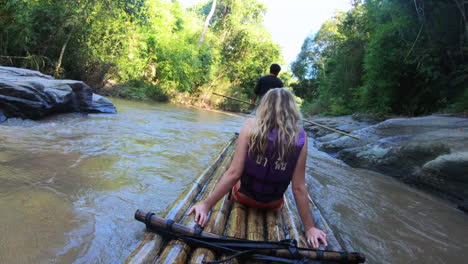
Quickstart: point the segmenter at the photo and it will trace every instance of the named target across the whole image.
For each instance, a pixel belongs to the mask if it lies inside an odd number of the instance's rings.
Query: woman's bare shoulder
[[[240,135],[245,137],[247,137],[248,132],[252,126],[253,122],[253,118],[250,118],[246,120],[243,125],[241,129]]]

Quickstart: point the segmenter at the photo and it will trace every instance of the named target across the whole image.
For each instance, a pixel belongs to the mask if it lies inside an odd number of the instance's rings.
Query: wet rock
[[[0,123],[4,122],[7,118],[0,109]]]
[[[92,97],[92,101],[91,105],[87,107],[86,111],[92,113],[115,113],[116,111],[115,107],[110,100],[102,96],[97,94],[93,94]]]
[[[424,164],[420,170],[413,174],[412,181],[416,184],[423,185],[437,192],[444,193],[448,192],[460,201],[468,200],[468,152],[457,152],[439,156]]]
[[[377,142],[382,139],[395,137],[396,136],[404,136],[413,137],[416,135],[424,135],[424,139],[420,138],[421,140],[426,140],[433,141],[439,139],[443,140],[446,136],[445,133],[451,133],[454,131],[457,133],[468,134],[463,130],[468,129],[468,119],[464,118],[433,116],[427,117],[390,119],[372,126],[366,127],[362,129],[356,130],[351,134],[361,138],[358,140],[344,136],[330,142],[321,146],[321,149],[327,151],[338,151],[338,150],[363,146]],[[431,136],[435,136],[435,138],[431,138]]]
[[[91,88],[81,81],[69,80],[58,80],[50,76],[31,70],[0,66],[0,108],[4,117],[8,118],[17,117],[25,119],[39,119],[52,114],[71,112],[115,113],[117,111],[110,101],[98,95],[93,94]]]
[[[458,209],[459,209],[465,212],[466,213],[468,213],[468,200],[466,200],[464,201],[458,205]]]
[[[369,117],[356,118],[354,115],[346,115],[348,116],[330,117],[316,117],[308,118],[307,120],[332,128],[337,129],[346,133],[350,133],[375,124],[379,122],[378,121]],[[304,123],[304,128],[313,134],[317,138],[323,137],[325,141],[337,136],[330,136],[328,135],[336,133],[332,131],[313,124],[308,123]],[[336,134],[339,136],[341,134]]]
[[[372,124],[376,124],[385,120],[382,118],[366,114],[362,113],[356,113],[351,116],[353,120],[360,122],[362,122]]]
[[[318,141],[323,142],[327,142],[340,138],[342,135],[338,133],[330,133],[332,134],[328,134],[324,136],[318,138]]]
[[[405,182],[423,188],[460,203],[468,200],[468,119],[448,116],[429,116],[427,117],[390,119],[375,125],[352,131],[354,135],[360,137],[360,141],[344,136],[331,140],[326,136],[315,139],[319,141],[318,145],[320,149],[335,154],[340,159],[352,166],[374,170],[397,178]]]

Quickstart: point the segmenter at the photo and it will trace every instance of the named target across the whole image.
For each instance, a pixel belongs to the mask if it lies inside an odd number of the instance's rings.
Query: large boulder
[[[379,123],[381,120],[360,114],[361,115],[356,114],[352,115],[333,117],[311,117],[312,121],[318,124],[337,129],[344,132],[350,133],[357,130]],[[313,137],[318,139],[323,142],[338,138],[342,135],[338,133],[333,133],[332,131],[322,128],[311,123],[304,123],[305,129],[312,134]]]
[[[359,140],[344,136],[337,137],[318,143],[320,149],[334,154],[340,159],[352,166],[374,170],[400,179],[405,182],[415,185],[434,192],[453,200],[460,204],[460,208],[464,208],[468,199],[468,118],[463,118],[439,115],[415,118],[407,118],[389,119],[383,122],[357,130],[352,131],[353,135],[360,137]]]
[[[52,114],[71,112],[110,113],[116,113],[115,107],[108,99],[93,93],[90,87],[81,81],[69,80],[59,80],[55,79],[51,76],[43,74],[37,71],[10,67],[4,67],[0,66],[0,122],[4,119],[13,117],[17,117],[25,119],[39,119]]]

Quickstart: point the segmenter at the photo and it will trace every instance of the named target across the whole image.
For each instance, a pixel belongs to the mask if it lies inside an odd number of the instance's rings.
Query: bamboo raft
[[[254,240],[279,241],[285,239],[296,239],[299,247],[307,247],[302,225],[296,207],[290,187],[285,194],[285,203],[280,211],[262,210],[247,207],[242,204],[228,200],[227,195],[223,198],[212,208],[210,218],[203,231],[224,236]],[[202,263],[202,261],[210,261],[222,259],[227,256],[219,256],[208,249],[202,248],[192,248],[183,241],[174,239],[168,240],[158,234],[151,232],[146,232],[142,241],[139,245],[126,260],[125,263],[137,264],[146,263],[175,263],[179,264],[186,263]],[[173,220],[177,223],[190,228],[195,228],[195,223],[192,216],[187,216],[186,214],[191,205],[207,197],[230,164],[233,157],[237,136],[235,134],[214,158],[211,164],[182,194],[169,208],[164,218]],[[328,242],[327,248],[320,248],[325,250],[340,251],[345,250],[341,245],[318,209],[313,200],[309,198],[310,206],[316,226],[323,230],[327,234]],[[135,216],[140,222],[142,217],[138,210]],[[266,263],[261,261],[251,261],[248,263]],[[239,263],[235,258],[229,263]]]

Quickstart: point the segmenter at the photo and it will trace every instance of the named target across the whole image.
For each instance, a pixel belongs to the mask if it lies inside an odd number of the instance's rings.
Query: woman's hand
[[[328,245],[327,242],[327,235],[321,230],[315,227],[311,227],[306,233],[307,241],[310,247],[311,246],[313,248],[319,248],[320,244],[322,244],[326,247]]]
[[[194,221],[203,227],[205,226],[208,220],[208,218],[207,216],[210,209],[205,203],[201,202],[201,203],[195,205],[191,207],[188,213],[188,215],[192,215],[190,214],[194,213]]]

